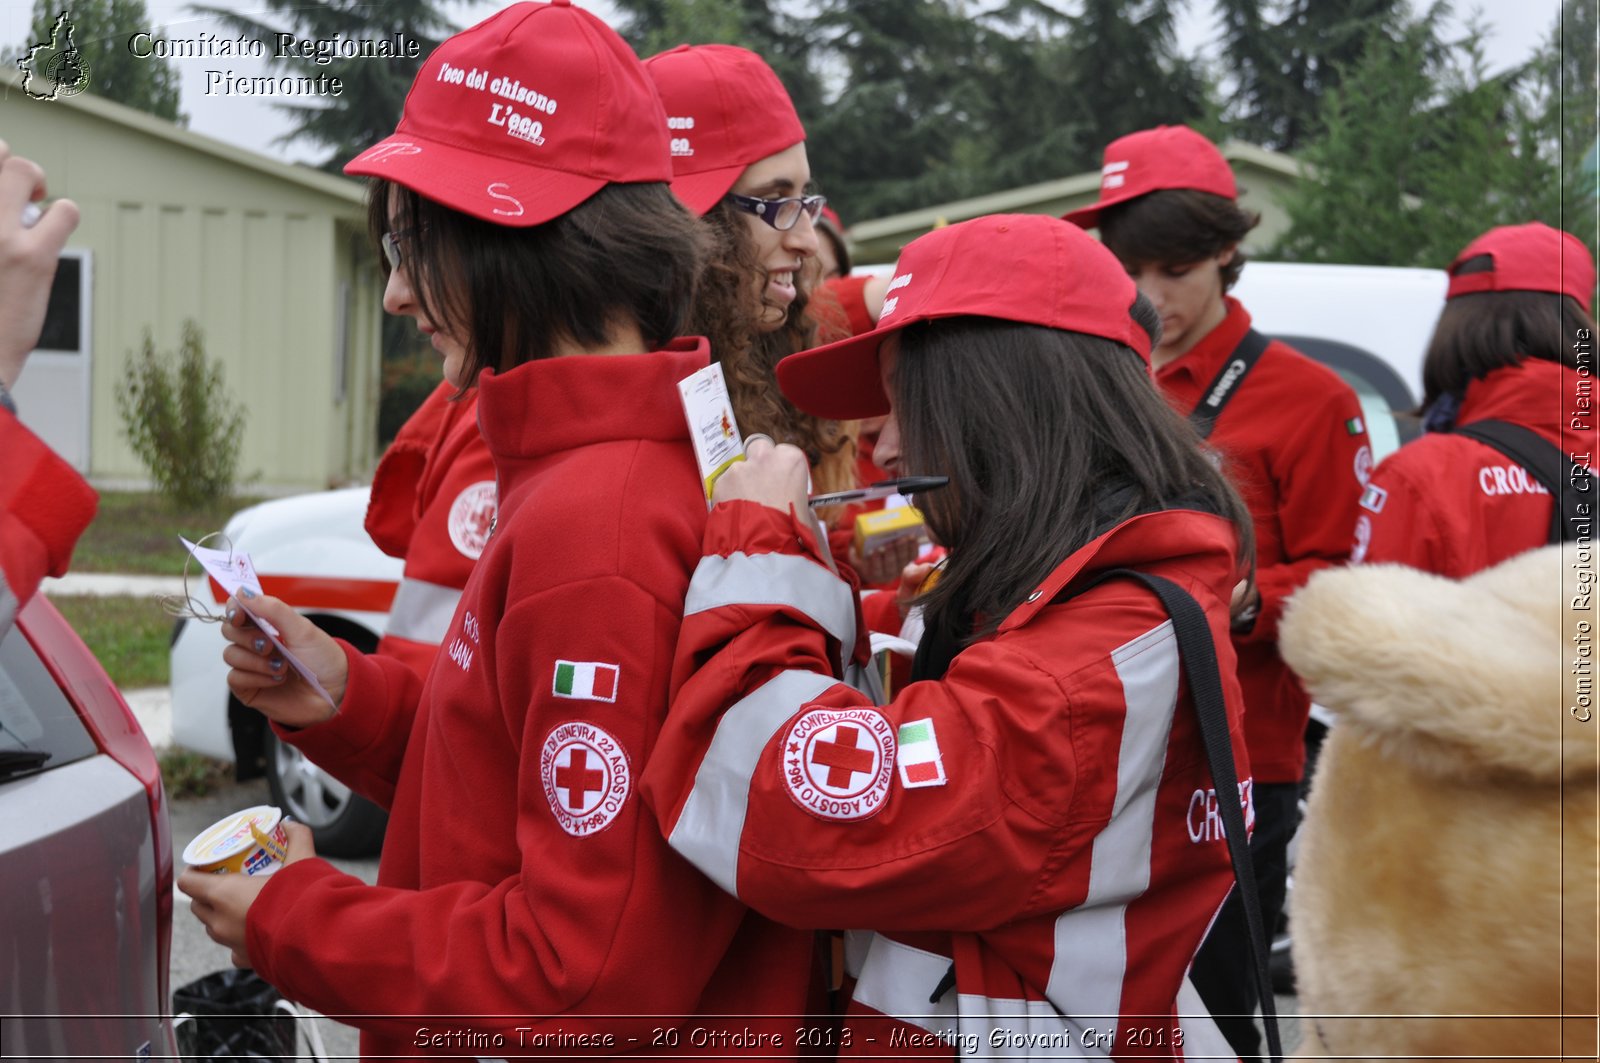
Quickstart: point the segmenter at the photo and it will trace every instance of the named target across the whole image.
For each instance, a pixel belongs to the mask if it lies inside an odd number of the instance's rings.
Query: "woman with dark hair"
[[[1358,499],[1374,464],[1359,399],[1337,374],[1281,341],[1255,331],[1248,309],[1229,293],[1246,267],[1241,243],[1260,219],[1240,205],[1238,185],[1226,158],[1207,138],[1186,126],[1162,126],[1122,136],[1105,147],[1099,200],[1064,216],[1067,221],[1099,230],[1103,241],[1161,315],[1162,337],[1152,356],[1155,384],[1175,410],[1189,418],[1252,512],[1256,547],[1252,580],[1240,586],[1233,635],[1247,710],[1246,729],[1255,781],[1257,826],[1250,843],[1269,933],[1278,921],[1287,891],[1289,842],[1297,823],[1311,699],[1277,652],[1277,627],[1285,602],[1316,570],[1345,563]],[[1246,963],[1247,928],[1240,902],[1230,898],[1195,962],[1191,979],[1241,1058],[1259,1055],[1258,988]]]
[[[673,192],[705,222],[713,243],[694,306],[693,328],[709,338],[713,355],[724,368],[738,426],[744,434],[759,433],[798,447],[808,456],[814,489],[821,494],[856,487],[856,459],[852,425],[806,413],[784,399],[775,382],[775,368],[780,358],[819,343],[811,299],[824,197],[806,193],[812,181],[803,127],[784,86],[767,63],[746,48],[714,44],[680,46],[645,60],[666,110],[673,151]],[[849,556],[850,527],[842,527],[834,537],[837,553],[859,567],[881,568],[880,559]],[[847,513],[822,514],[836,524],[848,524]]]
[[[1227,847],[1216,828],[1217,805],[1249,794],[1229,628],[1229,600],[1250,549],[1249,514],[1148,380],[1148,355],[1159,324],[1113,257],[1084,232],[1052,218],[1016,215],[981,218],[932,232],[906,247],[876,330],[784,360],[778,378],[790,400],[824,417],[887,416],[877,453],[891,473],[948,474],[950,486],[918,500],[950,559],[925,601],[929,623],[912,682],[881,708],[837,680],[840,648],[854,641],[851,589],[831,574],[805,516],[805,459],[796,449],[751,439],[746,460],[719,479],[676,661],[684,676],[643,785],[673,847],[754,908],[789,925],[871,927],[846,946],[855,995],[837,1043],[846,1054],[965,1055],[992,1051],[1173,1057],[1227,1050],[1184,978],[1198,944],[1233,881]],[[1218,662],[1227,736],[1241,778],[1240,793],[1216,796],[1166,611],[1125,569],[1169,578],[1198,600]]]
[[[1595,292],[1595,269],[1590,251],[1573,235],[1536,222],[1492,229],[1471,242],[1451,264],[1447,300],[1432,337],[1423,366],[1425,435],[1390,455],[1375,471],[1361,501],[1352,560],[1396,562],[1459,579],[1550,541],[1557,499],[1527,468],[1492,445],[1458,432],[1499,422],[1534,435],[1531,445],[1547,444],[1560,471],[1560,492],[1588,491],[1591,506],[1596,430],[1594,321],[1587,310]]]
[[[561,1],[514,5],[443,43],[421,68],[395,134],[356,158],[346,172],[371,176],[374,219],[390,268],[385,309],[417,320],[456,387],[478,386],[478,414],[500,487],[498,516],[425,682],[397,660],[357,653],[275,599],[243,594],[225,628],[230,688],[289,742],[392,814],[375,889],[313,857],[307,830],[292,831],[287,864],[269,877],[184,875],[180,882],[211,936],[293,999],[361,1026],[364,1057],[705,1050],[706,1040],[773,1027],[745,1017],[803,1012],[811,979],[811,937],[755,916],[669,851],[634,791],[669,702],[671,658],[707,513],[677,384],[710,362],[704,339],[674,340],[686,328],[703,249],[700,227],[670,193],[671,163],[661,105],[637,57],[594,16]],[[744,1050],[792,1053],[768,1039]]]

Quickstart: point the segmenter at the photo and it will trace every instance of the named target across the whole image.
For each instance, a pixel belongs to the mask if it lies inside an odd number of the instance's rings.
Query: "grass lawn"
[[[160,575],[181,575],[186,555],[176,537],[179,533],[195,541],[210,533],[221,530],[233,513],[261,500],[254,497],[231,499],[195,509],[177,510],[155,493],[102,492],[96,517],[76,546],[71,567],[74,572],[101,572]]]
[[[169,681],[169,645],[175,619],[164,611],[157,599],[149,597],[52,596],[51,602],[71,624],[121,690],[167,685]]]

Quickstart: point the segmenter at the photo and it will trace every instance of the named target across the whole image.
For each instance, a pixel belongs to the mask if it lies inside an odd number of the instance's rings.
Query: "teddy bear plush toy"
[[[1600,618],[1593,602],[1593,554],[1568,545],[1528,552],[1459,582],[1391,564],[1320,571],[1289,604],[1279,646],[1318,702],[1337,714],[1312,781],[1294,876],[1290,921],[1304,1035],[1301,1058],[1427,1057],[1595,1059],[1597,981],[1597,753],[1600,749],[1600,714],[1595,707],[1593,640]]]

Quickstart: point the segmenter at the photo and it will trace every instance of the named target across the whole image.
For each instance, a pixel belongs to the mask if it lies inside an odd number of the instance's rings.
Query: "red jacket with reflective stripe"
[[[1361,501],[1352,560],[1401,563],[1457,580],[1548,542],[1554,499],[1515,462],[1487,444],[1449,433],[1430,433],[1389,455],[1377,469]],[[1457,420],[1461,424],[1493,419],[1523,425],[1561,449],[1571,462],[1592,468],[1597,437],[1593,379],[1554,362],[1530,359],[1494,371],[1468,385]]]
[[[689,592],[676,666],[678,692],[644,779],[644,792],[675,849],[752,907],[784,923],[805,927],[866,927],[879,932],[865,949],[853,942],[854,1001],[842,1032],[847,1054],[911,1054],[919,1034],[937,1034],[927,1047],[948,1058],[957,1034],[993,1030],[1058,1036],[1030,1042],[1038,1055],[1073,1056],[1088,1029],[1108,1038],[1118,1056],[1182,1055],[1183,1043],[1215,1046],[1216,1030],[1185,986],[1190,961],[1233,878],[1197,720],[1182,679],[1173,629],[1159,601],[1140,584],[1114,579],[1058,604],[1051,600],[1073,577],[1115,567],[1137,568],[1172,579],[1200,601],[1215,641],[1244,796],[1249,776],[1228,627],[1228,601],[1235,578],[1234,531],[1218,517],[1176,510],[1133,518],[1071,556],[988,638],[960,652],[942,679],[912,683],[880,709],[833,678],[853,614],[849,588],[826,571],[806,530],[772,508],[741,502],[715,507],[706,531],[706,553]],[[953,960],[955,987],[929,1002]]]
[[[318,860],[301,861],[274,875],[249,912],[249,947],[261,974],[291,998],[327,1013],[363,1014],[363,1055],[518,1055],[517,1026],[541,1037],[611,1034],[614,1052],[661,1052],[651,1028],[679,1027],[678,1054],[747,1054],[745,1047],[694,1044],[694,1030],[771,1029],[752,1015],[794,1015],[807,1007],[812,935],[778,926],[748,910],[672,853],[634,791],[668,709],[672,655],[707,512],[676,383],[709,362],[705,342],[681,341],[666,353],[543,359],[481,381],[481,425],[502,484],[499,526],[474,571],[427,684],[394,660],[351,653],[349,688],[336,718],[284,737],[392,811],[376,889]],[[420,1027],[503,1035],[505,1044],[474,1042],[431,1052],[415,1042]],[[600,1048],[546,1041],[542,1050],[585,1055]]]
[[[0,410],[0,515],[0,638],[8,631],[18,610],[33,594],[44,575],[59,576],[67,571],[74,545],[95,514],[98,497],[78,473],[8,411]]]
[[[1206,442],[1251,510],[1254,525],[1260,612],[1251,631],[1234,636],[1247,713],[1246,730],[1256,781],[1263,783],[1298,782],[1304,770],[1304,734],[1311,700],[1277,651],[1277,627],[1284,603],[1316,570],[1347,561],[1358,499],[1373,461],[1357,395],[1337,374],[1278,341],[1272,341],[1222,412]],[[1186,354],[1156,372],[1156,383],[1175,410],[1188,417],[1250,326],[1250,315],[1230,296],[1227,317]]]
[[[488,538],[495,511],[496,488],[493,461],[478,429],[476,389],[454,401],[455,386],[443,381],[399,431],[376,470],[365,524],[367,531],[382,551],[405,562],[402,582],[395,597],[379,652],[404,661],[422,676],[426,676],[467,579]]]

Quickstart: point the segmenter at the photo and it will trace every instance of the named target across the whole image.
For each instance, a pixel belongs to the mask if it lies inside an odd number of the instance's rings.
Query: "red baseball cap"
[[[1587,309],[1594,298],[1596,275],[1593,259],[1587,247],[1574,235],[1538,222],[1493,228],[1472,241],[1451,264],[1447,298],[1478,292],[1516,291],[1535,291],[1565,294]],[[1466,260],[1483,255],[1491,256],[1493,264],[1489,271],[1457,274],[1455,270]]]
[[[1100,197],[1095,204],[1066,213],[1062,218],[1086,229],[1097,227],[1101,210],[1152,192],[1171,189],[1192,189],[1236,200],[1238,195],[1236,180],[1229,164],[1212,142],[1187,126],[1159,126],[1133,133],[1111,142],[1104,151]]]
[[[1137,297],[1137,287],[1111,252],[1082,229],[1046,215],[1016,214],[981,217],[932,231],[906,246],[897,261],[876,328],[855,337],[785,357],[776,368],[781,391],[803,411],[831,419],[856,419],[889,413],[890,403],[880,384],[877,352],[884,339],[913,323],[951,317],[988,317],[1105,337],[1129,347],[1148,363],[1151,338],[1129,313]]]
[[[805,132],[788,93],[774,71],[756,53],[733,45],[681,45],[645,60],[644,66],[655,83],[665,108],[667,132],[671,140],[674,194],[696,215],[706,215],[731,189],[748,166],[805,140]]]
[[[547,3],[517,3],[444,41],[425,61],[407,96],[397,132],[352,159],[343,172],[387,179],[465,214],[501,225],[527,227],[542,224],[578,206],[609,183],[670,182],[672,169],[664,115],[654,86],[629,46],[598,18],[564,0]]]

